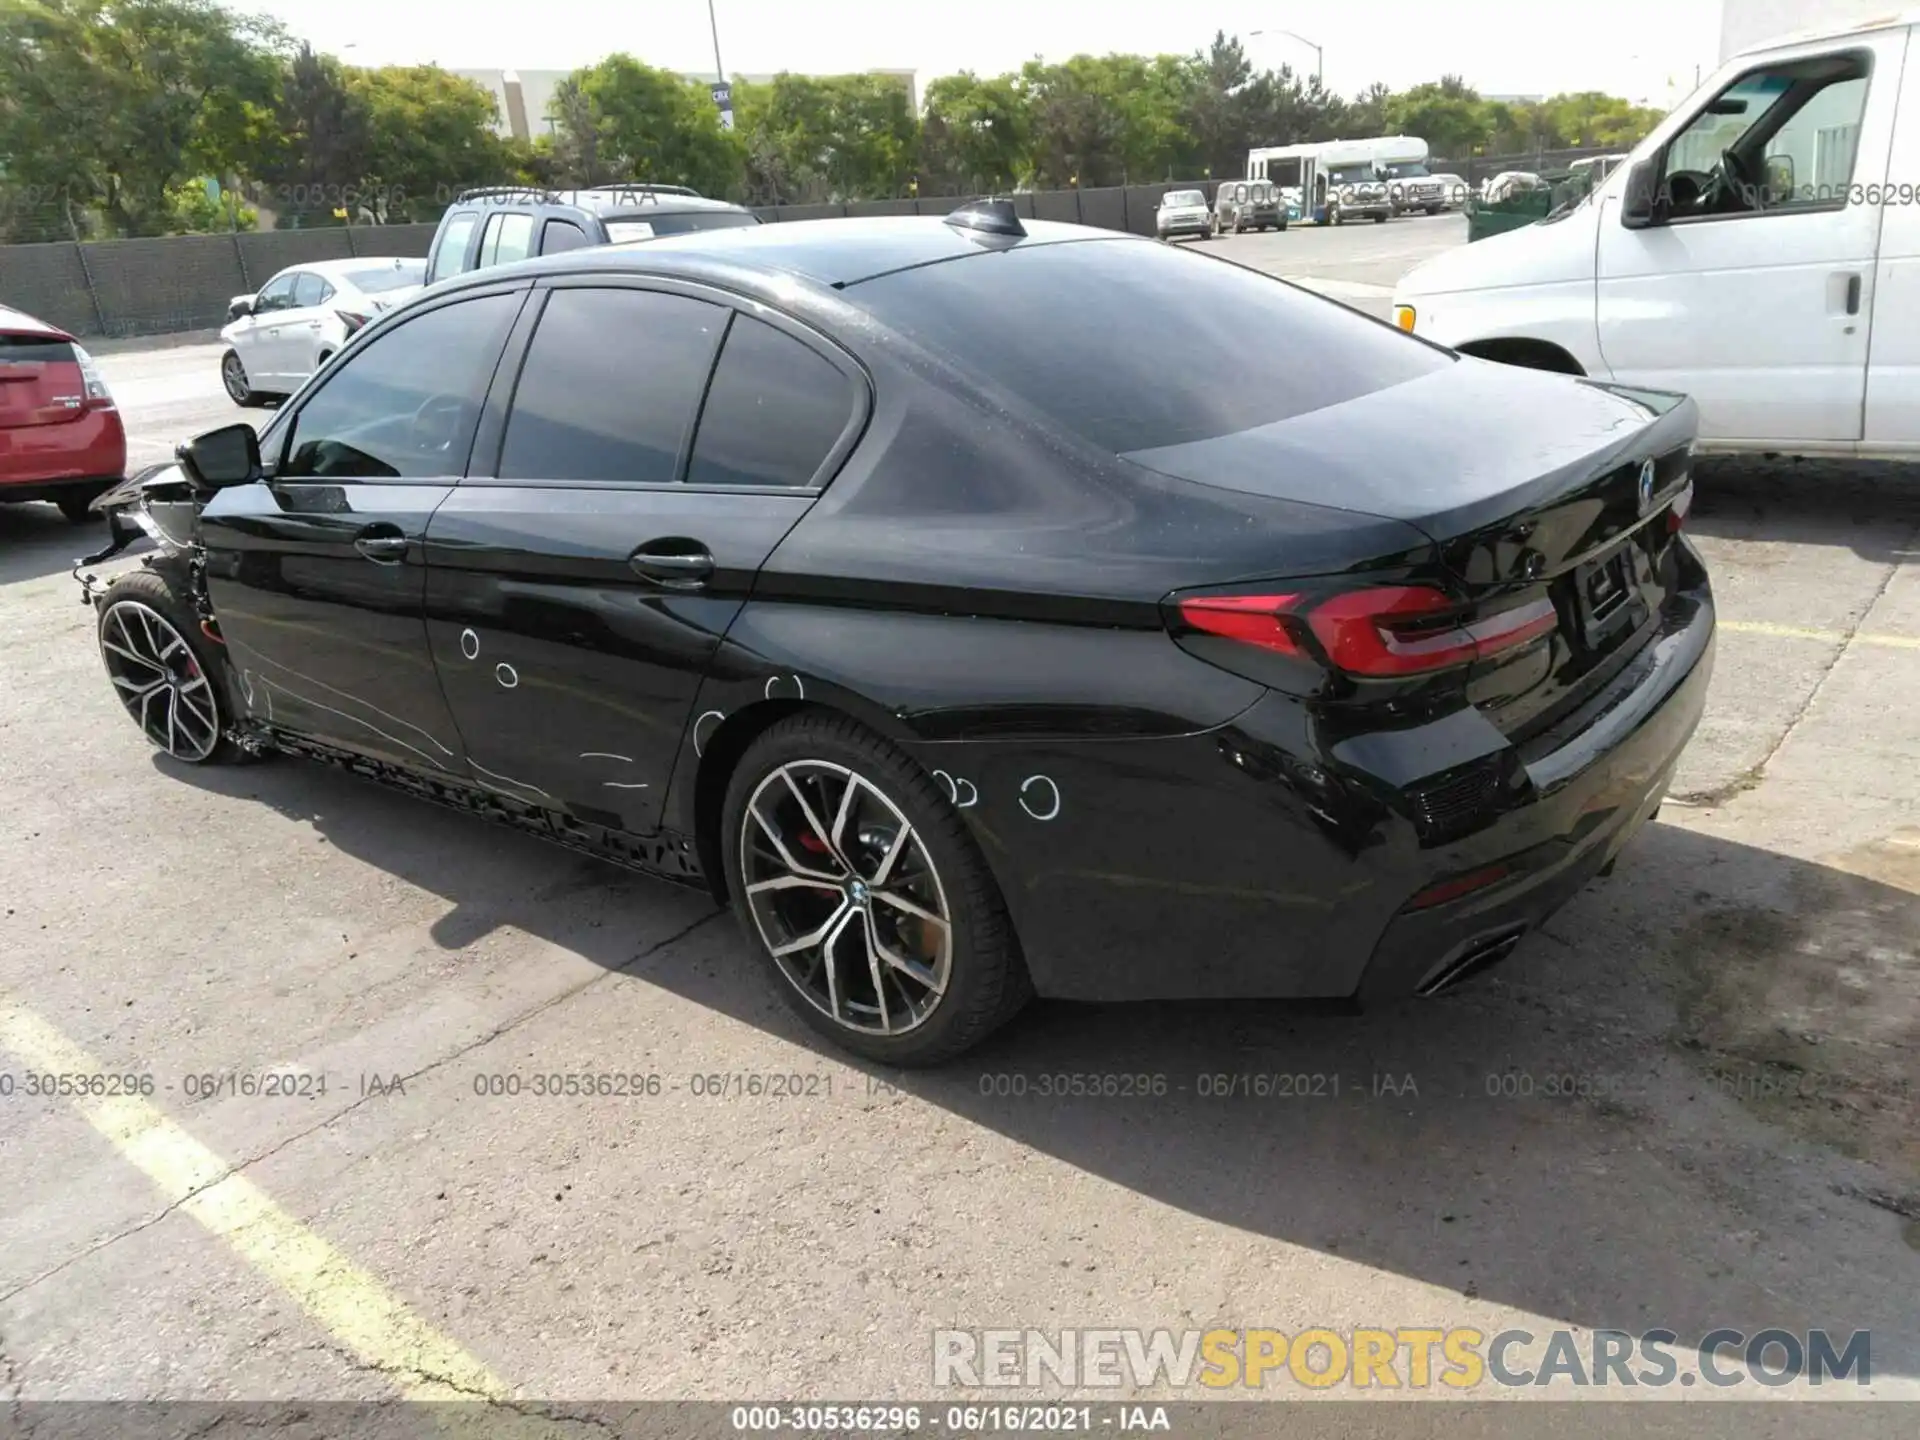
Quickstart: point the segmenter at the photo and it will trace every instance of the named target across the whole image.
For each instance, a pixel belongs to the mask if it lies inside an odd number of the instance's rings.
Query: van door
[[[1661,170],[1653,224],[1635,229],[1621,223],[1625,183],[1606,186],[1598,227],[1596,314],[1599,350],[1616,380],[1690,393],[1700,406],[1702,440],[1857,442],[1862,434],[1869,323],[1891,134],[1905,58],[1905,30],[1785,49],[1756,62],[1705,101],[1654,162]]]
[[[1871,288],[1873,328],[1870,339],[1863,439],[1868,446],[1920,450],[1920,326],[1913,322],[1920,313],[1920,63],[1905,74],[1887,176],[1876,278]]]

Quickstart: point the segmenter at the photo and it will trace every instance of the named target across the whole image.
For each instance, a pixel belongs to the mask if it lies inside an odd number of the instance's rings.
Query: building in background
[[[451,72],[476,82],[493,93],[497,107],[496,131],[503,137],[533,139],[552,132],[553,127],[547,113],[557,87],[572,72],[568,70],[513,70],[457,69]],[[910,106],[917,112],[918,101],[915,69],[876,69],[865,73],[893,78],[905,88]],[[766,83],[775,78],[772,74],[735,74],[729,77],[732,83]],[[711,72],[686,72],[685,79],[709,88],[715,81]]]
[[[1841,26],[1891,15],[1904,8],[1899,0],[1722,0],[1720,59],[1724,61],[1739,52],[1797,32]]]

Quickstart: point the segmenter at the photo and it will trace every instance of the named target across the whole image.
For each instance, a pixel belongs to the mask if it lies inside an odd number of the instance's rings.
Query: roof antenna
[[[1014,202],[1010,199],[987,198],[970,202],[952,211],[945,219],[945,223],[956,228],[1012,237],[1022,237],[1028,234],[1021,223]]]

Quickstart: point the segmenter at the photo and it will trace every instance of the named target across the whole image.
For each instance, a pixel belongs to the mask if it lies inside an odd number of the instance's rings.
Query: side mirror
[[[256,297],[252,295],[235,296],[229,303],[228,314],[230,320],[236,320],[252,315],[254,311]]]
[[[1650,228],[1660,223],[1658,196],[1660,176],[1660,164],[1656,157],[1634,164],[1628,175],[1622,204],[1621,221],[1624,228],[1633,229]]]
[[[1767,204],[1777,204],[1792,200],[1795,192],[1795,169],[1793,156],[1783,153],[1768,156],[1766,160],[1767,180]]]
[[[251,482],[261,476],[261,460],[258,437],[251,425],[238,423],[201,434],[177,449],[175,455],[195,488],[210,490]]]

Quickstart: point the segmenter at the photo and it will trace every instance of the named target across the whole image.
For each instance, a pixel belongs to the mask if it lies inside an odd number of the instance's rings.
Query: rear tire
[[[774,725],[751,744],[729,781],[720,832],[729,894],[747,940],[766,966],[777,993],[813,1028],[847,1050],[885,1064],[914,1067],[942,1064],[980,1043],[1024,1006],[1033,990],[1003,898],[969,828],[931,776],[894,746],[847,717],[816,710],[800,712]]]
[[[204,636],[192,605],[158,572],[143,568],[113,581],[101,605],[97,634],[113,691],[149,741],[174,759],[189,764],[233,763],[247,756],[227,735],[236,713],[231,667],[220,648]]]
[[[1378,214],[1373,217],[1376,224],[1383,224],[1387,222],[1389,216],[1385,214]]]

